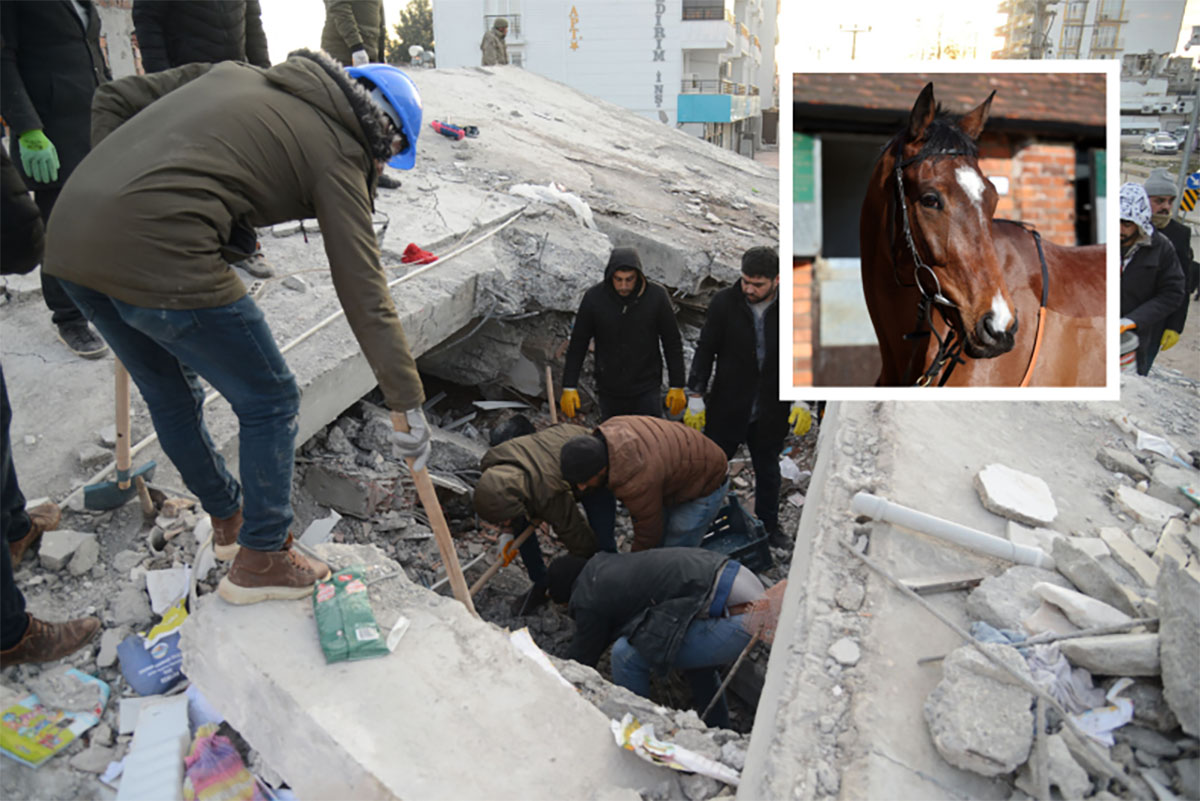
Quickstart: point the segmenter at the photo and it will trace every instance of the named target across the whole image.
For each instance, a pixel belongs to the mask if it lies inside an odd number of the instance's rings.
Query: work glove
[[[1120,329],[1120,333],[1124,333],[1126,331],[1137,327],[1136,323],[1128,318],[1122,317],[1119,322]]]
[[[705,403],[702,396],[693,396],[688,399],[686,410],[683,417],[684,424],[698,431],[703,432],[706,424],[706,410]]]
[[[22,133],[19,138],[20,154],[23,168],[26,174],[35,181],[43,183],[53,182],[57,180],[60,163],[55,147],[40,128]]]
[[[363,66],[369,63],[369,58],[367,53],[364,49],[360,49],[353,51],[351,55],[352,61],[352,66],[357,67]]]
[[[789,414],[788,422],[792,429],[794,435],[799,436],[803,436],[811,429],[812,421],[811,413],[806,403],[802,401],[794,401]]]
[[[1180,333],[1170,329],[1166,329],[1162,335],[1161,344],[1161,350],[1165,351],[1177,344],[1180,338]]]
[[[404,415],[409,427],[409,432],[392,431],[392,440],[396,448],[405,459],[411,460],[411,468],[413,472],[417,472],[425,468],[431,449],[431,432],[422,407],[405,411]]]
[[[666,396],[665,403],[667,410],[672,417],[677,417],[683,410],[687,404],[686,394],[682,388],[670,388]]]
[[[560,398],[560,406],[564,415],[570,418],[574,418],[580,406],[580,399],[577,390],[572,388],[564,388]]]
[[[515,536],[511,533],[505,533],[498,539],[500,557],[503,565],[508,566],[519,553],[519,549],[514,545],[515,541]]]

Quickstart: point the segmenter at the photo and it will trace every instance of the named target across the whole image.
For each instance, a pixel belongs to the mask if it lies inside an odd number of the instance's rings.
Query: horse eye
[[[942,209],[941,197],[936,193],[930,192],[922,195],[920,199],[921,205],[927,208]]]

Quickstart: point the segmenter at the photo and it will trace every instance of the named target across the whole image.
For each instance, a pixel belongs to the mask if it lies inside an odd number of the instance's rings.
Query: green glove
[[[27,176],[40,183],[47,183],[57,180],[60,163],[56,150],[53,144],[39,128],[22,133],[19,138],[20,152],[23,168]]]

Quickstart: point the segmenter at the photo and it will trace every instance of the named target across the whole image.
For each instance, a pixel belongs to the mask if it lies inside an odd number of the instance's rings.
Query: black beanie
[[[490,445],[494,447],[517,437],[530,435],[536,433],[536,429],[530,421],[524,415],[516,414],[511,418],[497,426],[491,433],[489,440]]]
[[[576,580],[588,562],[586,558],[567,554],[554,559],[547,568],[547,589],[550,596],[556,603],[568,603]]]
[[[568,440],[561,449],[560,460],[563,478],[572,485],[584,483],[599,473],[608,465],[607,444],[597,435],[582,435]]]

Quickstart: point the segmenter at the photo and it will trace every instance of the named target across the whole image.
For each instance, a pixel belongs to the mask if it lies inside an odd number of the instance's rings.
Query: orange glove
[[[580,406],[580,399],[577,389],[564,388],[560,398],[560,407],[566,417],[574,418]]]
[[[687,399],[683,388],[670,388],[665,399],[665,405],[669,413],[672,417],[676,417],[683,411],[687,404]]]

